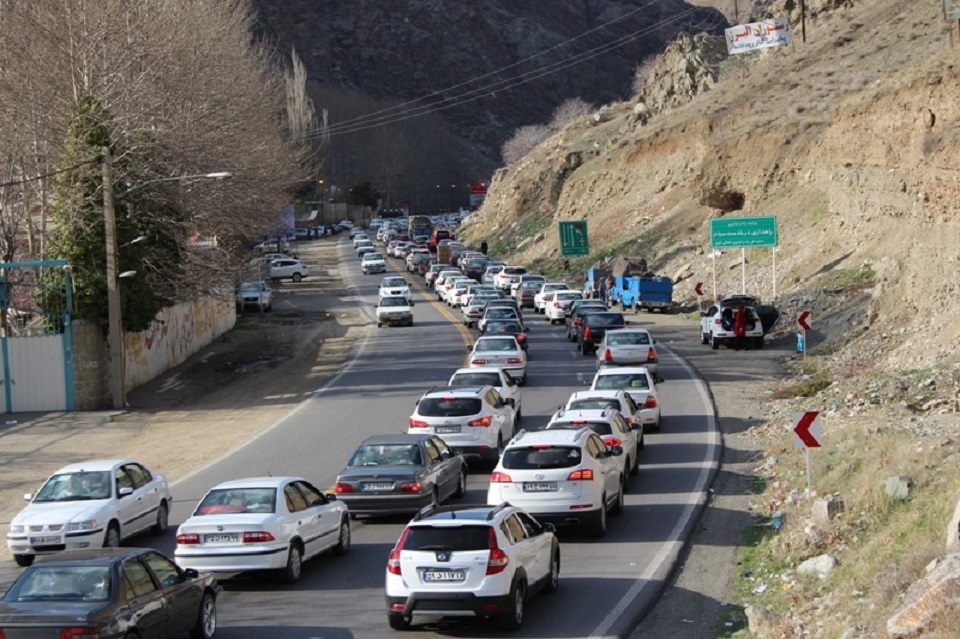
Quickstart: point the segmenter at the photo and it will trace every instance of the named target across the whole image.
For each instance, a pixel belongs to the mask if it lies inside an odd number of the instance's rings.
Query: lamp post
[[[111,399],[113,408],[122,409],[126,407],[126,400],[124,370],[125,359],[119,286],[119,279],[135,276],[135,270],[118,273],[117,256],[118,252],[115,203],[156,183],[208,179],[224,179],[232,177],[232,173],[225,171],[212,173],[162,178],[147,181],[117,194],[114,193],[112,157],[109,148],[105,146],[101,148],[102,156],[102,172],[105,237],[108,320],[109,380]],[[130,243],[136,243],[143,240],[145,236],[140,236]]]

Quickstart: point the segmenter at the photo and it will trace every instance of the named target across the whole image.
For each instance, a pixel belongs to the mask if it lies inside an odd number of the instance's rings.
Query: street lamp
[[[232,173],[225,171],[202,174],[169,177],[150,180],[115,195],[114,191],[112,159],[109,147],[104,146],[102,150],[102,168],[105,240],[108,319],[109,378],[112,406],[116,409],[122,409],[126,407],[124,371],[124,349],[122,331],[122,320],[119,287],[119,279],[133,277],[137,271],[117,272],[117,255],[119,247],[117,242],[115,202],[143,190],[151,185],[163,182],[177,182],[207,179],[224,179],[232,177]],[[139,243],[147,238],[140,235],[128,244]]]

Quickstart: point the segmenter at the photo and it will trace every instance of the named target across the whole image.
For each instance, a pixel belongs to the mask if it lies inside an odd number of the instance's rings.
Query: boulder
[[[958,501],[955,511],[948,526],[946,546],[948,553],[960,552],[960,501]]]
[[[828,523],[844,512],[845,508],[845,504],[843,499],[836,495],[822,499],[816,500],[813,505],[812,512],[813,519],[819,524],[824,525]]]
[[[783,620],[777,615],[769,610],[752,605],[747,605],[744,610],[748,621],[748,627],[751,634],[758,639],[771,639],[781,637],[780,629],[783,624]]]
[[[804,575],[815,576],[821,580],[826,578],[836,565],[836,560],[832,555],[826,554],[811,558],[801,563],[796,570],[797,574]]]
[[[936,562],[924,577],[909,587],[904,597],[904,603],[900,610],[887,621],[887,631],[889,636],[895,638],[905,638],[919,635],[941,614],[957,608],[960,604],[960,554],[953,554]]]

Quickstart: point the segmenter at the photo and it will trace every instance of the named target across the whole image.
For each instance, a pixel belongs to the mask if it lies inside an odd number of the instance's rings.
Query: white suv
[[[715,351],[722,343],[732,347],[736,342],[734,331],[734,322],[737,311],[741,308],[745,309],[747,319],[745,337],[745,347],[760,349],[764,346],[764,335],[762,323],[754,308],[758,302],[755,297],[747,295],[732,295],[723,298],[718,302],[710,306],[708,310],[701,315],[701,344],[710,344]]]
[[[607,511],[616,516],[623,512],[623,475],[618,457],[623,453],[622,447],[610,447],[594,432],[587,427],[576,430],[560,430],[522,431],[507,445],[499,462],[491,475],[487,499],[488,503],[510,502],[523,508],[542,520],[565,525],[587,525],[596,537],[605,536],[607,528]]]
[[[417,402],[415,411],[409,418],[407,432],[414,434],[435,433],[456,451],[460,452],[468,459],[472,457],[495,462],[502,452],[505,442],[509,441],[515,431],[515,410],[513,399],[504,399],[493,386],[471,386],[439,387],[427,391]]]
[[[551,524],[542,524],[520,508],[505,503],[495,506],[427,507],[408,523],[390,554],[387,565],[385,589],[388,621],[391,628],[406,631],[418,616],[463,616],[496,618],[504,629],[514,630],[522,626],[525,601],[539,591],[554,593],[559,585],[560,547]]]

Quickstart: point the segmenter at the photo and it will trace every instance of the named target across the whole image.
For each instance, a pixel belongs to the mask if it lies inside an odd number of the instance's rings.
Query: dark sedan
[[[219,587],[214,576],[181,569],[171,560],[155,550],[144,548],[104,548],[70,551],[38,560],[21,574],[0,600],[0,638],[19,639],[47,637],[96,637],[100,639],[127,639],[131,637],[166,637],[188,632],[193,639],[209,639],[214,636],[217,624],[216,603]]]
[[[413,513],[428,505],[436,505],[464,495],[466,491],[467,468],[463,457],[451,449],[436,435],[399,434],[370,436],[360,445],[338,477],[334,489],[339,499],[348,506],[351,517],[358,515],[383,515]]]
[[[528,348],[527,329],[518,321],[514,319],[488,319],[480,335],[513,335],[523,350],[527,352]]]

